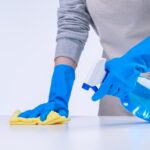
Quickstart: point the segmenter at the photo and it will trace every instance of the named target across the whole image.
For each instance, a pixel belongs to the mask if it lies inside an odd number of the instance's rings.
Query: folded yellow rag
[[[10,120],[10,125],[46,125],[59,124],[63,124],[70,120],[70,119],[63,116],[61,116],[57,113],[53,111],[51,111],[48,115],[46,120],[45,121],[41,121],[40,118],[41,117],[35,118],[25,118],[19,117],[17,116],[21,113],[18,109],[17,112],[16,110]]]

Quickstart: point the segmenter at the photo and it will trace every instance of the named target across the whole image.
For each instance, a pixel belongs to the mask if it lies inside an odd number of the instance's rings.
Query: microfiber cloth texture
[[[51,111],[48,115],[46,120],[45,121],[41,121],[40,118],[41,117],[35,118],[26,118],[18,117],[21,112],[22,111],[16,110],[18,111],[15,111],[11,118],[9,123],[11,124],[9,125],[48,125],[59,124],[63,124],[70,120],[70,118],[67,118],[63,116],[61,116],[57,113],[53,111]]]

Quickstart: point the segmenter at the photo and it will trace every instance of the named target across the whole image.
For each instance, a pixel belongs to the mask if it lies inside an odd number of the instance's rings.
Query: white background
[[[49,92],[50,82],[53,70],[53,61],[56,43],[55,41],[56,37],[57,29],[57,9],[59,5],[57,0],[0,0],[0,114],[7,114],[11,115],[16,109],[27,110],[25,109],[30,109],[47,100]],[[70,115],[97,115],[98,109],[98,102],[92,102],[91,99],[92,93],[84,91],[81,87],[84,80],[89,70],[92,63],[97,60],[101,57],[102,48],[100,46],[99,40],[93,29],[91,29],[87,43],[80,59],[79,65],[76,71],[76,79],[74,87],[72,93],[70,103]]]

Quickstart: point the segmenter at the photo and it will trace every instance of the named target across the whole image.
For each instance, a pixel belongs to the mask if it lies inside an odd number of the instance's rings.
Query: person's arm
[[[55,59],[55,67],[57,65],[64,64],[68,65],[74,68],[75,70],[77,66],[78,65],[74,62],[76,61],[74,61],[69,58],[62,56],[58,57]]]
[[[60,4],[60,6],[58,9],[58,29],[56,41],[57,41],[56,49],[55,54],[55,59],[57,64],[59,61],[59,59],[62,63],[62,57],[66,57],[67,60],[70,59],[70,63],[74,66],[76,66],[78,62],[83,49],[86,41],[88,37],[89,26],[91,19],[91,18],[87,10],[86,4],[86,0],[59,0]],[[61,57],[60,59],[57,57]]]
[[[51,111],[55,111],[56,112],[61,116],[69,117],[68,116],[69,112],[68,109],[68,105],[73,85],[75,78],[75,69],[77,65],[80,56],[83,49],[88,36],[90,17],[86,9],[86,7],[85,0],[60,0],[60,6],[58,10],[58,24],[57,43],[55,57],[55,65],[53,74],[51,82],[50,92],[48,100],[48,102],[41,104],[35,108],[31,110],[28,110],[20,114],[19,117],[28,118],[34,118],[39,117],[43,122],[47,117],[47,116]]]
[[[86,1],[84,0],[69,0],[71,1],[65,0],[60,0],[60,6],[58,9],[58,32],[56,40],[57,40],[57,43],[55,55],[55,65],[62,64],[66,64],[71,66],[74,68],[76,68],[80,56],[83,49],[88,36],[89,26],[90,21],[91,19],[87,10],[86,5]]]

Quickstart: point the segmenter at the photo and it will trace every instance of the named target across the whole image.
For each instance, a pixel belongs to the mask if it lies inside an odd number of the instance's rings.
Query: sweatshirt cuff
[[[77,63],[78,64],[79,59],[84,46],[80,41],[72,39],[66,38],[61,38],[57,40],[57,42],[55,54],[55,58],[58,57],[62,56],[67,57],[71,59]]]

